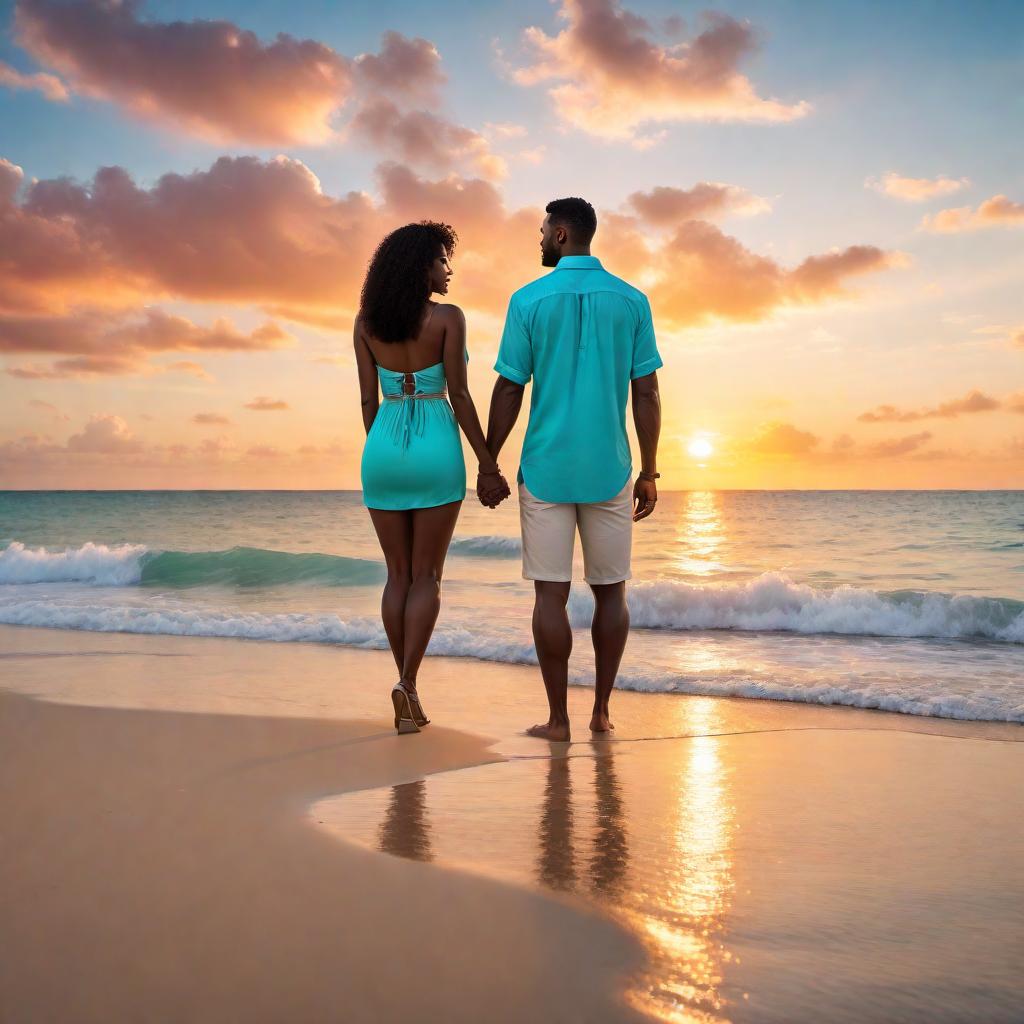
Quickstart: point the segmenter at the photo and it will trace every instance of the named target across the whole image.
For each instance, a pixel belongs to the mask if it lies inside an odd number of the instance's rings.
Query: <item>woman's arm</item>
[[[365,430],[368,434],[376,416],[379,406],[378,379],[375,360],[363,337],[359,318],[357,315],[353,328],[353,339],[358,375],[362,416]]]
[[[458,306],[446,305],[445,334],[443,346],[443,360],[450,401],[457,420],[478,459],[480,475],[497,479],[501,475],[496,461],[488,449],[479,418],[468,387],[466,360],[466,324],[464,314]],[[502,478],[502,490],[508,491],[507,485]]]

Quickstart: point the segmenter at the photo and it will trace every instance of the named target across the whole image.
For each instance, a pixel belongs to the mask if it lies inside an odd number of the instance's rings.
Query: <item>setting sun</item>
[[[706,437],[699,436],[693,438],[688,442],[687,449],[688,453],[692,456],[699,459],[705,459],[712,455],[714,450],[713,445]]]

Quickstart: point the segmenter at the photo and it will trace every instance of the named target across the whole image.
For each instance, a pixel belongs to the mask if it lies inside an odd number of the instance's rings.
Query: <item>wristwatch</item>
[[[641,471],[638,475],[639,478],[651,481],[653,481],[660,477],[661,474],[657,472],[651,473],[645,471]]]

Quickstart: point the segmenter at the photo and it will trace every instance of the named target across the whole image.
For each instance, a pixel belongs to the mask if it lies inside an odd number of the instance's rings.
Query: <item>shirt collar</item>
[[[556,265],[555,269],[603,269],[601,262],[597,257],[590,255],[566,255],[561,257]]]

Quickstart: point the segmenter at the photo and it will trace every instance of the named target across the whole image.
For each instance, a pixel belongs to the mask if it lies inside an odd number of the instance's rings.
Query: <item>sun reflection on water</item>
[[[724,568],[720,560],[726,536],[718,496],[713,491],[694,491],[687,494],[677,529],[676,544],[678,553],[673,561],[676,568],[685,575],[708,576]]]

